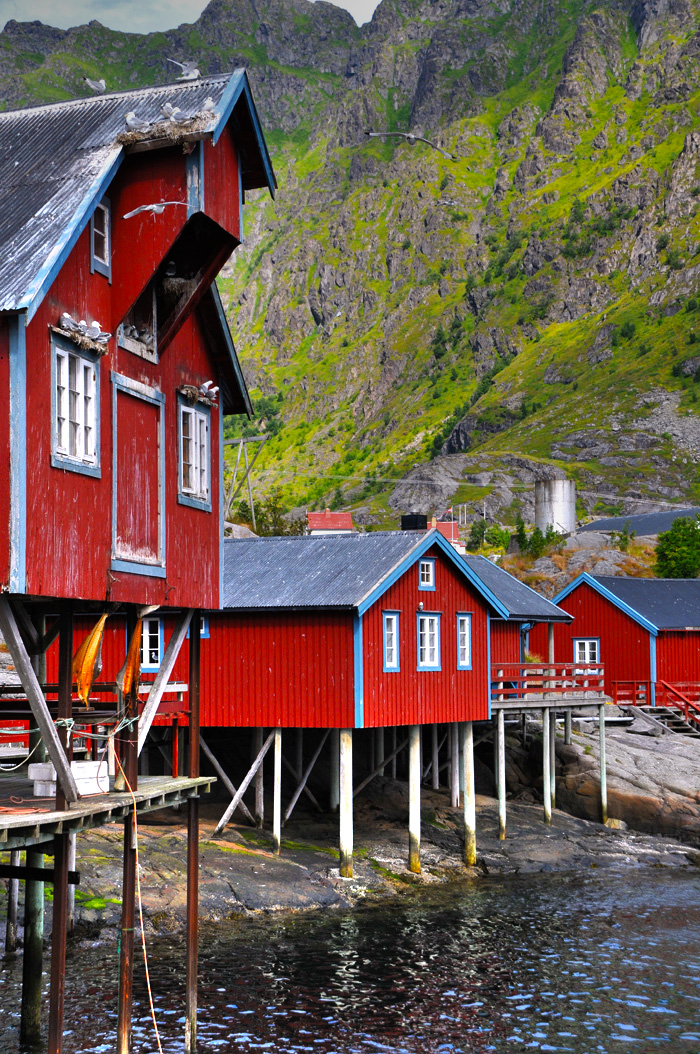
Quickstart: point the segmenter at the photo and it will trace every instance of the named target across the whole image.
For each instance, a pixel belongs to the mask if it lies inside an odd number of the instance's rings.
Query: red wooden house
[[[648,579],[583,574],[574,579],[555,599],[573,616],[573,623],[555,627],[555,655],[559,661],[600,664],[605,668],[605,691],[619,702],[658,703],[679,703],[678,692],[697,701],[700,682],[700,580]],[[541,627],[535,627],[530,634],[530,648],[546,655],[546,646]],[[676,690],[669,693],[669,685]]]
[[[26,712],[48,753],[55,779],[56,800],[32,809],[31,823],[13,815],[0,833],[5,847],[26,849],[37,865],[17,872],[44,893],[36,874],[52,836],[55,864],[49,1051],[61,1050],[68,878],[68,840],[73,831],[154,807],[155,800],[189,801],[188,900],[188,1049],[194,1050],[196,957],[197,843],[198,744],[199,628],[195,622],[188,672],[190,708],[189,778],[158,792],[137,786],[137,731],[143,739],[163,687],[153,686],[140,730],[135,688],[120,695],[111,713],[75,711],[82,725],[120,728],[117,753],[124,781],[135,792],[98,808],[84,808],[68,750],[73,714],[74,613],[122,611],[122,630],[112,635],[125,659],[124,617],[133,626],[144,605],[180,610],[178,628],[163,673],[166,680],[194,610],[220,604],[224,415],[251,409],[214,279],[242,238],[242,210],[246,190],[276,186],[245,71],[236,73],[0,114],[0,628],[11,652],[27,699],[0,702],[3,717]],[[130,824],[126,828],[118,1049],[129,1047],[135,864]],[[23,1004],[34,1003],[27,1043],[37,1042],[40,992],[24,989]],[[58,636],[57,685],[46,682],[45,652]],[[24,942],[39,959],[24,970],[25,979],[41,975],[41,932]]]

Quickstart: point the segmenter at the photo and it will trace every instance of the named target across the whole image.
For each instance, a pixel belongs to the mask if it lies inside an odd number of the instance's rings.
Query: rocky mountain
[[[33,23],[8,23],[0,37],[0,93],[11,106],[81,94],[84,75],[104,75],[114,88],[170,79],[169,57],[195,57],[205,73],[247,65],[281,185],[276,202],[259,198],[248,211],[246,240],[222,279],[222,292],[259,414],[243,431],[269,432],[256,484],[292,503],[355,505],[365,522],[390,523],[399,511],[458,502],[505,519],[531,512],[531,483],[538,478],[567,475],[577,479],[583,511],[652,508],[657,501],[698,501],[700,346],[700,1],[688,0],[382,0],[370,24],[359,28],[341,8],[305,0],[213,0],[195,24],[143,37],[112,32],[95,23],[64,32]],[[454,161],[425,143],[366,137],[365,131],[413,131],[456,157]],[[241,423],[230,421],[226,433],[241,434]]]

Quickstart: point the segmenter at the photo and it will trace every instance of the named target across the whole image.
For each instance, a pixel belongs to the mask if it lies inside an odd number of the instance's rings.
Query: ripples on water
[[[387,905],[361,905],[352,911],[316,913],[282,919],[236,921],[203,928],[200,935],[199,1054],[262,1051],[327,1054],[408,1054],[526,1050],[590,1052],[658,1050],[700,1053],[700,878],[696,874],[635,871],[627,875],[555,876],[467,884],[413,893]],[[113,1050],[116,1021],[116,946],[76,949],[68,964],[66,1054],[98,1054]],[[183,1054],[184,945],[179,941],[150,943],[150,966],[164,1053]],[[0,972],[0,1051],[16,1052],[19,968]],[[141,967],[135,978],[134,1052],[148,1054],[156,1050]]]

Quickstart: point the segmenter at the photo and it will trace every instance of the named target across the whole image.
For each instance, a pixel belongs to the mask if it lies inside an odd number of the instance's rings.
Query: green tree
[[[525,524],[519,512],[516,521],[515,538],[520,548],[521,552],[526,552],[528,547],[528,539]]]
[[[486,520],[482,519],[477,519],[472,522],[469,537],[467,543],[467,548],[471,551],[476,551],[483,543],[487,528]]]
[[[700,573],[700,518],[681,517],[676,519],[670,529],[659,534],[656,550],[656,561],[654,570],[657,577],[672,578],[697,578]]]
[[[535,527],[529,539],[528,546],[529,553],[536,559],[543,555],[548,543],[543,533],[540,528]]]

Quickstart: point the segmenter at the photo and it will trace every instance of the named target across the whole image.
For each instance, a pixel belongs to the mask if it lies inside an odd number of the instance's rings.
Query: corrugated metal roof
[[[372,532],[342,535],[314,535],[291,537],[228,539],[224,542],[224,557],[222,607],[235,609],[326,608],[353,608],[414,550],[422,544],[425,536],[406,532]]]
[[[198,134],[216,133],[219,125],[228,118],[227,107],[245,93],[249,108],[253,106],[244,69],[233,74],[207,77],[194,81],[89,97],[66,102],[0,113],[0,312],[27,309],[50,268],[82,230],[122,157],[125,147],[116,141],[120,133],[126,132],[125,113],[131,110],[148,122],[162,121],[161,106],[169,101],[189,117],[199,113],[208,95],[221,110]],[[255,140],[241,152],[255,173],[254,186],[269,185],[269,178],[260,183],[258,170],[270,162],[263,141],[257,133],[257,115],[247,114],[246,136]],[[266,156],[262,158],[251,159],[262,150]],[[252,178],[248,172],[244,184]]]
[[[504,569],[482,556],[466,555],[464,559],[473,571],[506,608],[512,620],[523,621],[571,622],[572,618],[569,614],[517,579]]]
[[[616,576],[602,576],[590,575],[592,579],[659,629],[681,629],[700,628],[700,579],[645,579]]]
[[[693,518],[700,515],[700,506],[699,507],[682,508],[644,514],[610,517],[597,520],[578,529],[576,533],[583,533],[595,531],[621,531],[626,527],[629,532],[634,531],[638,536],[654,535],[671,528],[674,521],[681,517]]]

